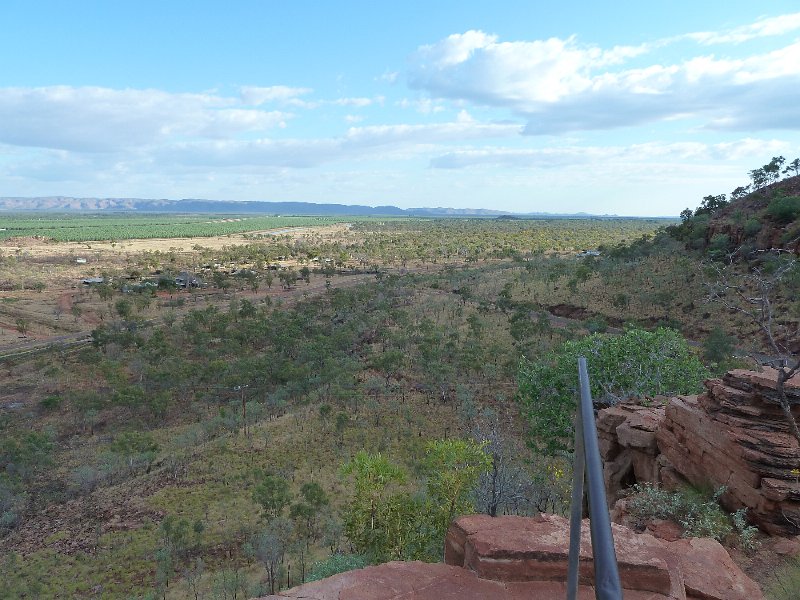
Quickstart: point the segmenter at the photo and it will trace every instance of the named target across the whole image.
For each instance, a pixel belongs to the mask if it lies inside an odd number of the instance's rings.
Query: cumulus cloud
[[[248,109],[237,106],[235,100],[211,94],[175,94],[157,90],[114,89],[95,87],[54,86],[37,88],[0,88],[0,143],[22,146],[92,152],[118,151],[181,138],[226,138],[249,132],[260,132],[283,125],[291,115],[283,112]]]
[[[580,42],[575,38],[506,42],[480,31],[468,31],[419,48],[413,56],[409,80],[411,87],[428,92],[432,97],[466,101],[481,105],[507,108],[528,119],[526,134],[556,134],[569,131],[617,128],[673,119],[695,118],[708,128],[738,130],[781,128],[800,129],[800,112],[793,109],[800,97],[800,42],[793,42],[771,51],[737,59],[706,55],[694,56],[680,62],[664,63],[652,54],[664,44],[664,40],[638,46],[618,46],[606,49]],[[786,19],[768,19],[718,36],[691,34],[704,43],[741,40],[748,36],[779,35],[800,27],[799,13]],[[630,66],[631,60],[637,57],[637,66]]]

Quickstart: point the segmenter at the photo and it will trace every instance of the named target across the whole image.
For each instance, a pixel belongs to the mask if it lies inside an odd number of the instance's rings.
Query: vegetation
[[[3,228],[0,232],[0,239],[34,236],[62,242],[73,242],[165,238],[184,238],[207,237],[282,228],[316,226],[346,221],[329,217],[308,217],[236,216],[222,217],[218,216],[164,215],[133,216],[125,215],[49,215],[32,219],[28,214],[16,214],[4,215]]]
[[[699,391],[701,381],[709,375],[699,359],[692,354],[683,338],[673,330],[660,328],[652,332],[632,328],[621,335],[594,334],[580,340],[564,342],[560,347],[535,361],[524,359],[520,369],[520,400],[530,423],[530,445],[540,451],[548,453],[563,452],[569,448],[574,437],[573,424],[578,388],[576,372],[579,355],[587,358],[592,395],[596,404],[614,404],[623,398],[673,394],[685,394]]]
[[[73,291],[76,274],[54,283],[47,273],[85,273],[70,254],[47,262],[22,247],[0,257],[0,323],[26,318],[32,345],[46,326],[77,333],[92,330],[92,343],[0,358],[4,407],[0,417],[0,596],[143,598],[230,598],[266,594],[309,579],[389,558],[440,560],[445,526],[454,515],[473,509],[494,515],[565,511],[570,494],[569,420],[576,369],[574,352],[588,352],[595,398],[605,402],[629,394],[695,389],[706,373],[700,360],[712,367],[758,334],[746,317],[706,300],[708,269],[676,239],[654,230],[665,222],[634,220],[359,219],[329,235],[320,229],[294,235],[241,235],[236,244],[124,254],[104,250],[88,255],[93,272],[107,282]],[[773,288],[775,314],[785,315],[791,281],[784,277]],[[200,275],[204,286],[186,289],[175,286],[175,276],[183,270]],[[544,380],[552,417],[533,401]],[[633,366],[648,374],[644,385],[628,375]],[[660,351],[669,368],[649,372]],[[53,317],[37,307],[52,295]],[[36,292],[37,280],[52,294]],[[578,253],[599,248],[599,256]]]
[[[642,525],[647,521],[653,519],[667,519],[679,524],[683,529],[684,537],[710,537],[724,542],[728,536],[735,535],[740,546],[748,552],[757,549],[758,542],[755,536],[758,529],[747,524],[743,510],[730,515],[724,512],[717,501],[726,492],[724,487],[718,489],[709,495],[697,490],[687,488],[673,492],[669,492],[651,484],[635,484],[628,499],[627,508],[632,518]]]

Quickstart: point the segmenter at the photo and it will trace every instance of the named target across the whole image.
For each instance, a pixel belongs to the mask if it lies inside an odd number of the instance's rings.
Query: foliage
[[[40,218],[11,214],[4,223],[4,228],[0,233],[0,239],[19,236],[37,236],[59,241],[70,241],[74,242],[107,240],[209,237],[269,229],[326,225],[347,220],[329,217],[275,217],[253,216],[230,219],[211,219],[206,215],[177,215],[173,214],[142,216],[138,215],[58,215],[46,214]]]
[[[702,380],[710,374],[692,353],[685,339],[675,330],[661,328],[651,332],[632,328],[619,336],[594,334],[577,341],[566,341],[558,348],[534,361],[523,359],[519,371],[519,400],[530,424],[530,445],[542,453],[553,454],[567,450],[574,436],[572,420],[576,404],[578,385],[577,361],[581,355],[587,358],[592,396],[596,402],[612,404],[625,397],[649,395],[684,394],[698,391]]]
[[[734,533],[739,547],[746,552],[753,552],[761,544],[757,538],[758,529],[748,524],[746,518],[746,509],[741,509],[731,514],[727,514],[721,509],[718,500],[725,493],[726,487],[718,488],[711,496],[694,489],[686,488],[673,492],[666,491],[655,485],[647,483],[634,485],[627,503],[627,508],[631,516],[641,524],[651,519],[666,519],[680,524],[684,530],[684,537],[711,537],[720,541]]]
[[[800,216],[800,197],[794,196],[792,197],[777,197],[771,201],[766,210],[767,214],[776,221],[783,225],[790,223],[795,220]]]
[[[428,494],[434,506],[434,511],[437,515],[438,527],[441,541],[443,540],[448,526],[455,516],[475,511],[470,493],[475,486],[481,474],[491,469],[491,457],[485,451],[485,443],[467,439],[448,439],[430,442],[426,447],[425,468]]]
[[[474,510],[471,493],[478,481],[480,474],[491,467],[491,458],[484,452],[484,444],[471,440],[450,439],[430,442],[426,447],[426,455],[422,470],[427,478],[426,494],[413,496],[399,486],[407,480],[406,473],[380,454],[371,455],[361,451],[341,469],[344,474],[354,476],[354,494],[344,513],[345,532],[356,552],[366,555],[372,562],[382,562],[395,559],[436,561],[441,559],[441,549],[447,528],[455,516]]]
[[[306,581],[317,581],[334,575],[352,570],[363,568],[370,564],[366,556],[359,554],[339,554],[337,553],[322,561],[314,563],[306,578]]]
[[[670,492],[651,484],[635,484],[627,504],[631,517],[643,523],[650,519],[667,519],[682,525],[685,537],[710,537],[721,541],[732,532],[733,528],[729,517],[719,506],[718,499],[725,492],[725,488],[719,488],[710,499],[695,490],[685,489],[675,492]]]
[[[281,477],[273,475],[267,475],[255,488],[253,494],[253,500],[263,508],[265,516],[269,519],[273,519],[281,515],[284,509],[291,501],[291,495],[288,482]]]
[[[733,355],[735,339],[725,333],[723,329],[719,327],[714,327],[704,343],[704,356],[707,361],[711,363],[720,364],[729,359]]]

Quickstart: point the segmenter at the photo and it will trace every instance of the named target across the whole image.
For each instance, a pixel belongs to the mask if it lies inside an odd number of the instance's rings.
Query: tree
[[[793,171],[795,176],[800,175],[800,158],[796,158],[790,162],[786,167],[783,172],[785,174],[789,174]]]
[[[685,394],[700,391],[702,380],[711,375],[691,351],[685,339],[677,331],[660,328],[653,332],[629,328],[623,335],[594,334],[577,341],[566,341],[558,348],[535,361],[523,360],[519,369],[519,385],[518,398],[530,425],[529,445],[538,452],[555,455],[570,450],[573,437],[573,417],[577,404],[578,379],[577,358],[584,355],[588,362],[592,395],[596,403],[612,404],[629,396],[665,394]]]
[[[486,442],[469,439],[446,439],[430,442],[427,446],[424,466],[427,477],[427,491],[433,503],[434,524],[438,532],[436,539],[443,540],[449,525],[456,516],[475,511],[471,494],[481,474],[491,469],[491,457],[485,450]]]
[[[130,474],[133,474],[139,466],[144,466],[149,470],[157,454],[159,447],[151,433],[132,431],[119,434],[114,440],[109,447],[110,451],[118,455],[123,458],[129,470]]]
[[[256,503],[262,506],[265,516],[269,519],[274,519],[280,516],[284,509],[291,501],[291,495],[288,482],[280,476],[268,475],[255,488],[253,494],[253,498]]]
[[[389,525],[392,520],[392,496],[406,480],[406,473],[380,453],[372,455],[361,449],[348,463],[342,466],[342,474],[353,476],[353,495],[344,512],[345,533],[357,552],[362,553],[379,560],[389,555],[392,544],[389,533]]]
[[[711,363],[721,364],[732,356],[734,349],[734,339],[726,334],[723,329],[719,327],[715,327],[709,335],[704,344],[704,357]]]
[[[769,183],[769,177],[763,168],[759,168],[750,171],[749,175],[752,180],[752,185],[754,190],[758,190],[765,186],[765,185]]]
[[[29,330],[29,320],[23,317],[18,317],[15,322],[16,327],[19,332],[23,337],[27,337],[27,334]]]
[[[792,435],[800,442],[800,428],[792,412],[792,401],[788,398],[785,383],[800,371],[800,357],[793,353],[792,342],[800,338],[800,330],[789,323],[777,321],[775,313],[775,299],[781,289],[790,286],[800,287],[796,284],[800,277],[800,261],[791,253],[777,249],[760,253],[758,262],[754,261],[744,270],[734,261],[736,253],[732,254],[728,263],[709,262],[707,266],[713,277],[707,284],[707,301],[717,303],[743,316],[755,326],[761,335],[764,348],[774,355],[766,361],[776,369],[777,377],[775,397],[771,399],[780,406]]]
[[[780,177],[781,168],[785,162],[785,158],[782,156],[772,157],[770,162],[762,167],[763,170],[767,178],[770,183],[777,181]]]
[[[478,443],[483,444],[483,449],[491,457],[491,468],[480,474],[475,491],[475,499],[479,510],[493,517],[500,513],[512,511],[526,504],[530,486],[531,477],[518,461],[522,453],[515,446],[513,439],[506,437],[502,434],[498,420],[494,415],[484,415],[484,419],[479,419],[472,432],[472,436]]]
[[[261,562],[265,568],[269,582],[271,595],[275,593],[280,587],[278,578],[280,565],[282,564],[294,531],[294,527],[291,521],[283,517],[278,517],[271,520],[260,534],[254,538],[246,550]]]
[[[732,192],[730,197],[732,202],[740,199],[744,197],[750,193],[751,185],[745,186],[739,186]]]
[[[115,309],[120,318],[126,321],[130,319],[132,312],[133,308],[132,304],[129,300],[125,299],[119,299],[115,304]]]

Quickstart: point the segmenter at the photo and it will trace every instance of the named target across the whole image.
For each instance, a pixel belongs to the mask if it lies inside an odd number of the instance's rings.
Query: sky
[[[677,215],[683,208],[697,206],[704,195],[725,193],[748,183],[747,173],[781,154],[789,160],[800,156],[800,4],[796,1],[572,1],[561,6],[543,1],[439,1],[177,0],[55,1],[0,1],[0,197],[54,196],[291,201],[419,207],[485,208],[521,212],[578,212],[647,216]]]

